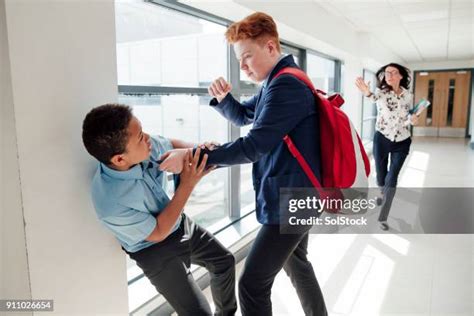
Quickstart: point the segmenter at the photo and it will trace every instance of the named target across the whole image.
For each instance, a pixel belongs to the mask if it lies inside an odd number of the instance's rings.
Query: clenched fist
[[[221,102],[225,97],[232,89],[232,85],[225,80],[224,78],[220,77],[217,79],[209,86],[208,91],[211,96],[216,98],[218,102]]]

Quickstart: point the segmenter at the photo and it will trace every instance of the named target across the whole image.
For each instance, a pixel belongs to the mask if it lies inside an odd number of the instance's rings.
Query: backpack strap
[[[302,155],[293,142],[289,135],[286,135],[283,139],[287,146],[290,152],[296,159],[303,170],[315,188],[322,188],[322,187],[319,181]]]
[[[284,74],[288,74],[292,75],[305,83],[305,85],[309,87],[313,94],[321,93],[322,94],[326,94],[326,93],[320,90],[315,89],[311,81],[305,72],[298,68],[291,67],[287,67],[282,69],[271,79],[273,80],[278,77]]]
[[[315,88],[313,84],[305,72],[298,68],[287,67],[280,70],[272,79],[274,79],[281,75],[285,74],[289,74],[294,76],[305,83],[305,84],[311,90],[313,94],[319,98],[321,98],[321,95],[327,95],[327,93],[321,90]],[[343,105],[345,101],[340,94],[335,94],[328,97],[327,99],[332,106],[339,108]]]
[[[314,187],[318,189],[322,188],[322,186],[307,162],[293,142],[289,135],[285,135],[283,139],[287,146],[290,152],[295,158]],[[282,69],[275,75],[273,79],[277,78],[279,76],[285,74],[289,74],[294,76],[304,82],[310,89],[315,96],[318,96],[318,93],[325,93],[321,91],[315,89],[311,81],[305,73],[301,70],[297,68],[287,67]]]

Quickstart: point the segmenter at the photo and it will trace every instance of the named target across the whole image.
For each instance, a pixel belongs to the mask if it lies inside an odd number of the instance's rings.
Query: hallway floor
[[[350,315],[419,316],[423,315],[450,316],[474,316],[474,235],[408,234],[314,234],[310,235],[309,256],[325,296],[329,315]],[[405,187],[474,187],[474,151],[470,149],[464,139],[415,138],[408,158],[402,170],[398,185]],[[285,273],[281,272],[276,279],[272,291],[273,315],[304,315],[299,303],[297,295]],[[370,185],[375,186],[375,179],[372,172]],[[237,267],[239,275],[243,265],[242,261]],[[206,288],[206,294],[210,299],[210,290]]]

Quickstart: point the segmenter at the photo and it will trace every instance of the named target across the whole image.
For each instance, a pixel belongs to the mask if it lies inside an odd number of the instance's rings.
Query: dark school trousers
[[[232,254],[210,233],[195,223],[183,213],[180,227],[163,241],[134,253],[128,253],[131,257],[143,271],[145,275],[155,287],[159,293],[161,293],[180,316],[191,316],[212,315],[210,306],[191,273],[190,268],[191,263],[204,267],[210,272],[210,286],[216,310],[214,315],[234,315],[237,308],[235,293],[235,260]]]
[[[306,315],[319,316],[326,316],[327,312],[323,296],[311,264],[307,259],[308,231],[298,234],[281,234],[279,225],[263,225],[259,231],[246,260],[244,268],[238,284],[241,310],[243,316],[259,316],[272,315],[271,290],[275,277],[282,268],[290,278],[299,298]]]
[[[381,209],[378,220],[383,221],[387,220],[395,193],[399,174],[406,158],[408,156],[411,143],[411,138],[408,138],[400,142],[394,142],[388,139],[382,134],[376,130],[374,137],[373,146],[373,153],[375,162],[377,185],[380,187],[383,194]],[[388,163],[390,160],[390,168],[388,168]]]

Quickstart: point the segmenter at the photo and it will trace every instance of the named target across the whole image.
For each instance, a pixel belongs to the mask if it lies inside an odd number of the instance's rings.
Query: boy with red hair
[[[311,264],[307,259],[308,232],[310,227],[301,228],[302,233],[288,234],[280,234],[280,217],[279,200],[280,188],[312,187],[311,183],[287,148],[282,138],[288,134],[292,138],[316,176],[320,179],[320,151],[319,120],[313,94],[303,82],[291,75],[282,75],[273,79],[280,70],[287,67],[298,67],[291,55],[282,56],[276,24],[269,15],[262,13],[255,13],[230,26],[225,34],[228,42],[232,44],[242,70],[252,81],[262,83],[260,91],[249,100],[241,103],[233,98],[231,94],[232,86],[221,77],[214,81],[208,89],[212,99],[210,105],[237,126],[254,124],[248,134],[213,150],[202,150],[208,154],[208,165],[227,166],[246,163],[253,163],[253,182],[256,193],[256,216],[262,226],[247,257],[239,283],[239,295],[242,315],[260,316],[273,314],[270,297],[272,285],[277,274],[283,268],[290,278],[297,292],[306,315],[327,315],[324,299]],[[183,158],[176,152],[169,152],[162,157],[166,159],[161,165],[161,169],[182,169]]]

